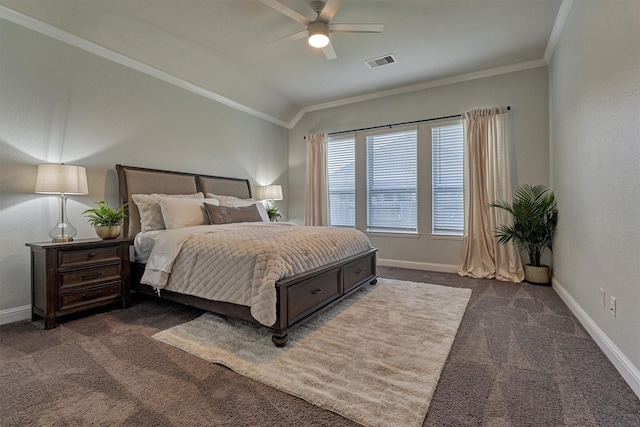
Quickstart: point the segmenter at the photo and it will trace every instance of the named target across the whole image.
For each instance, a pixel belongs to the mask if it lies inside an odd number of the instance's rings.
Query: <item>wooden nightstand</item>
[[[55,328],[57,317],[121,301],[124,308],[130,306],[130,285],[129,248],[132,240],[124,239],[103,240],[99,239],[83,239],[65,243],[42,242],[26,244],[31,250],[32,316],[32,321],[44,317],[45,329]]]

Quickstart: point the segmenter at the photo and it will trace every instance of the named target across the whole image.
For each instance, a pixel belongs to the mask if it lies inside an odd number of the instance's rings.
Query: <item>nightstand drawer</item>
[[[89,263],[97,263],[107,261],[112,261],[119,262],[121,257],[119,250],[120,246],[109,246],[105,247],[98,247],[86,249],[66,250],[59,250],[59,268],[81,265]]]
[[[88,284],[109,281],[120,280],[121,276],[120,268],[120,264],[116,265],[111,265],[100,267],[73,271],[61,273],[59,283],[60,289],[80,286]]]
[[[82,288],[80,292],[60,293],[59,300],[59,311],[70,310],[74,308],[95,303],[99,303],[108,300],[116,300],[120,295],[120,283],[117,282],[102,286],[87,288]]]

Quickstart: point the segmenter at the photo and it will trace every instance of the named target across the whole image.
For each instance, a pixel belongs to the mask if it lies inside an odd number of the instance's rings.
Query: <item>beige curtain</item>
[[[460,275],[478,278],[494,278],[505,281],[520,282],[525,278],[518,250],[512,244],[500,245],[494,236],[496,228],[501,224],[511,221],[510,215],[502,210],[487,207],[489,203],[499,200],[512,201],[510,178],[508,144],[507,113],[498,108],[490,109],[476,110],[463,114],[463,119],[465,138],[465,151],[464,155],[465,169],[465,224],[463,248],[463,262],[458,271]]]
[[[326,134],[322,134],[307,135],[307,148],[306,171],[307,169],[305,200],[305,225],[318,226],[328,225],[328,193],[326,171]]]

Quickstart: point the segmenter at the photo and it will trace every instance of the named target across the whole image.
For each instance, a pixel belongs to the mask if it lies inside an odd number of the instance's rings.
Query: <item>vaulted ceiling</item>
[[[304,25],[282,14],[258,0],[0,0],[0,16],[61,39],[92,42],[75,44],[104,56],[105,51],[117,53],[111,59],[143,65],[142,69],[183,85],[207,96],[218,99],[289,128],[304,112],[365,97],[373,97],[467,76],[506,71],[543,65],[545,52],[563,0],[343,0],[332,23],[379,23],[385,26],[381,34],[354,34],[332,33],[330,39],[338,58],[328,61],[321,51],[308,45],[305,38],[272,42],[305,29]],[[279,0],[282,4],[310,18],[315,16],[310,0]],[[392,53],[398,62],[370,70],[365,61]]]

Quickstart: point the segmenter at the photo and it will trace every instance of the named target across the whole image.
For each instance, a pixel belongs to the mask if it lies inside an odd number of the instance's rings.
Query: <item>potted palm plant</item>
[[[127,203],[123,204],[116,209],[111,208],[104,200],[99,202],[96,202],[98,206],[97,208],[88,209],[83,212],[83,215],[88,218],[88,223],[94,227],[97,235],[103,239],[112,239],[118,237],[120,233],[122,221],[126,216],[125,210],[127,206]]]
[[[513,216],[513,224],[501,224],[495,232],[500,244],[514,243],[519,250],[526,251],[529,257],[529,263],[525,265],[525,280],[530,283],[539,284],[549,284],[550,279],[549,272],[549,267],[541,263],[541,258],[545,249],[552,250],[552,240],[557,226],[558,218],[557,203],[553,192],[542,185],[533,186],[526,184],[517,189],[512,204],[502,201],[497,201],[488,206],[505,210]]]

